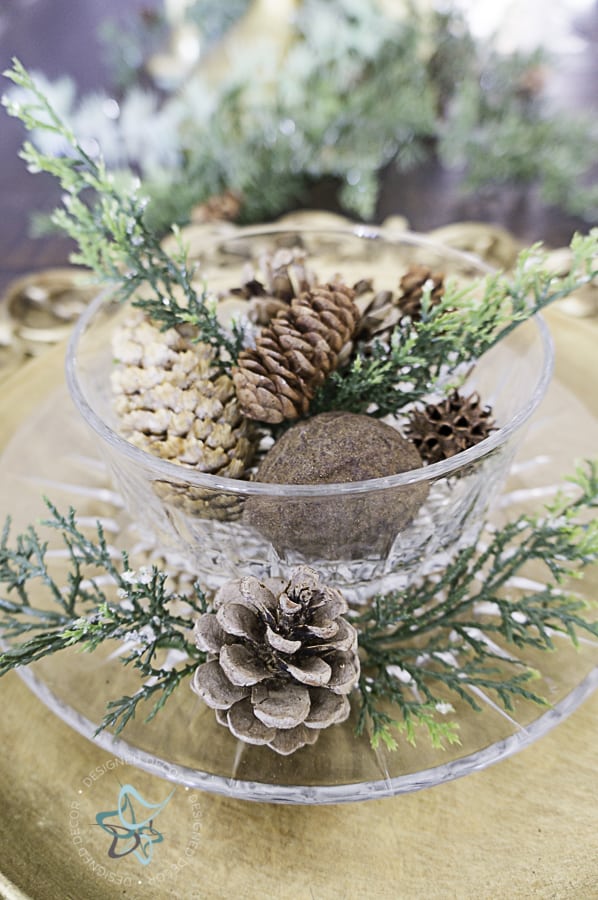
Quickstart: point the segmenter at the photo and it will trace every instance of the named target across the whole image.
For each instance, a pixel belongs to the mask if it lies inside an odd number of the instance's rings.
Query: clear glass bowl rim
[[[331,496],[361,494],[385,490],[448,476],[462,467],[478,461],[503,444],[524,425],[540,403],[551,380],[554,364],[553,342],[547,325],[540,315],[533,316],[529,321],[535,324],[542,342],[543,362],[537,381],[526,405],[505,425],[471,448],[442,461],[394,475],[353,482],[314,484],[285,484],[248,481],[198,472],[191,468],[163,460],[136,447],[111,428],[92,406],[80,382],[77,363],[80,343],[100,308],[111,298],[113,292],[108,288],[100,292],[81,315],[68,342],[65,365],[67,386],[74,403],[86,423],[114,450],[124,455],[133,463],[154,470],[156,479],[184,482],[192,486],[233,494],[289,498],[312,497],[324,498]],[[495,271],[476,256],[436,242],[417,232],[393,232],[372,226],[356,226],[355,228],[293,227],[240,228],[234,233],[206,240],[205,251],[222,242],[287,234],[324,234],[328,236],[349,237],[429,247],[431,251],[441,252],[490,274]]]

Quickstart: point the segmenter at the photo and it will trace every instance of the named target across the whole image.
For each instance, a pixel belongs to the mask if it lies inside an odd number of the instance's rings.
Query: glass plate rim
[[[418,772],[374,781],[333,785],[278,785],[228,778],[175,764],[149,753],[106,731],[95,734],[97,727],[92,721],[63,701],[30,669],[17,668],[17,673],[34,695],[53,713],[70,727],[88,740],[127,763],[168,781],[233,799],[292,805],[331,805],[387,798],[412,793],[456,780],[504,760],[529,746],[548,733],[577,709],[598,687],[598,666],[595,666],[576,687],[526,727],[521,724],[516,732],[476,752]]]

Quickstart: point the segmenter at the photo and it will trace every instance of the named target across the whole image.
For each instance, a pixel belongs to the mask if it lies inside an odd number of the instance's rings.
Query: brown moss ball
[[[295,549],[307,557],[341,559],[381,556],[387,552],[397,534],[411,521],[427,494],[427,485],[420,483],[395,488],[336,496],[274,499],[255,497],[248,498],[244,513],[246,521],[270,539],[279,553]],[[363,415],[338,411],[321,414],[295,424],[276,443],[263,460],[256,475],[256,481],[279,484],[323,484],[361,481],[401,473],[422,466],[417,449],[395,429],[379,420]]]

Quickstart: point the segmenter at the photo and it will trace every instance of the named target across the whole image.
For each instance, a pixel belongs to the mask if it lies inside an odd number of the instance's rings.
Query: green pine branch
[[[513,275],[494,275],[464,288],[449,282],[440,305],[431,305],[428,296],[423,299],[421,320],[414,323],[405,318],[396,328],[388,346],[379,342],[367,350],[359,346],[350,365],[326,379],[311,408],[314,413],[337,408],[382,416],[395,413],[439,389],[443,392],[458,385],[479,357],[525,319],[592,280],[598,273],[598,228],[585,237],[575,235],[571,245],[573,260],[570,272],[562,278],[548,271],[539,244],[521,253]],[[6,99],[9,113],[20,118],[28,129],[47,131],[62,139],[66,152],[59,157],[49,156],[27,143],[22,154],[32,170],[49,172],[57,178],[65,191],[64,206],[54,214],[54,221],[79,244],[76,261],[93,269],[100,277],[112,283],[115,295],[144,309],[164,329],[191,323],[197,330],[197,337],[217,348],[217,361],[226,369],[233,365],[244,342],[243,327],[237,322],[229,333],[218,323],[216,304],[205,287],[199,294],[193,284],[193,272],[180,239],[174,256],[167,253],[145,222],[146,201],[137,186],[122,187],[107,170],[101,158],[92,159],[68,125],[63,122],[22,65],[17,61],[6,75],[27,92],[28,100]],[[228,123],[231,135],[242,119],[240,108]]]
[[[580,577],[584,568],[598,560],[598,462],[589,462],[570,479],[574,493],[562,492],[540,515],[523,515],[494,532],[486,548],[469,547],[453,559],[443,572],[403,591],[379,595],[353,620],[358,630],[362,665],[359,693],[358,733],[368,729],[373,744],[395,748],[398,734],[413,743],[419,727],[426,731],[435,747],[458,741],[458,724],[445,717],[452,709],[451,694],[479,712],[479,690],[510,710],[518,699],[545,705],[546,700],[529,686],[537,674],[516,656],[521,649],[553,650],[556,632],[576,644],[581,631],[598,638],[598,623],[581,597],[564,587],[570,579]],[[32,526],[12,539],[7,521],[0,540],[0,623],[5,645],[0,657],[0,675],[73,646],[92,652],[109,640],[122,643],[120,662],[137,670],[141,684],[135,693],[111,700],[99,730],[110,727],[119,733],[145,703],[152,703],[148,720],[157,715],[168,699],[204,659],[189,636],[193,618],[209,608],[206,596],[197,584],[193,595],[182,598],[166,588],[167,574],[154,567],[132,571],[126,554],[115,560],[98,523],[93,540],[80,530],[73,509],[64,516],[48,501],[49,517],[41,525],[57,532],[68,551],[70,569],[64,586],[52,577],[48,541],[42,541]],[[524,593],[510,588],[510,580],[531,564],[545,568],[546,585]],[[182,662],[172,667],[164,664],[164,650],[179,650]],[[181,598],[187,607],[180,612]]]
[[[199,663],[203,657],[196,653],[191,662],[177,669],[160,669],[147,677],[152,681],[146,681],[135,694],[122,697],[108,702],[106,715],[96,730],[95,735],[108,728],[114,728],[114,732],[117,736],[135,716],[139,707],[149,701],[153,701],[153,706],[143,721],[151,722],[164,706],[166,702],[183,681],[192,676]]]
[[[63,516],[50,501],[46,501],[51,516],[40,524],[59,533],[70,563],[65,585],[58,583],[52,575],[48,541],[41,541],[35,529],[31,526],[11,540],[10,520],[5,523],[0,541],[0,623],[4,644],[0,657],[0,676],[19,666],[25,666],[73,646],[91,652],[109,640],[123,644],[122,663],[135,669],[144,683],[134,696],[111,704],[100,729],[113,725],[117,734],[134,715],[140,700],[154,699],[150,719],[160,710],[175,688],[204,658],[190,638],[190,617],[206,610],[207,599],[199,585],[195,585],[195,595],[182,598],[166,589],[167,573],[154,567],[132,572],[126,552],[116,562],[98,522],[94,539],[89,538],[78,526],[74,509]],[[177,668],[163,668],[161,661],[166,650],[178,650],[190,661]],[[187,613],[173,612],[171,606],[183,598]],[[108,575],[109,589],[103,587]]]
[[[598,521],[592,511],[598,507],[598,464],[592,461],[570,478],[577,490],[575,498],[562,494],[538,516],[521,516],[494,533],[486,549],[467,548],[449,564],[440,579],[428,578],[407,590],[378,596],[356,622],[364,662],[360,687],[361,701],[358,731],[370,729],[374,743],[396,744],[393,731],[408,731],[412,736],[414,723],[426,726],[434,742],[439,741],[439,733],[429,721],[431,709],[443,709],[451,693],[479,712],[478,689],[511,711],[517,698],[544,705],[546,701],[527,685],[538,675],[516,656],[520,649],[555,650],[554,634],[564,635],[577,645],[580,631],[598,638],[598,622],[594,616],[587,617],[588,605],[584,599],[563,587],[568,580],[580,577],[584,568],[598,560]],[[509,581],[532,563],[545,569],[546,586],[523,594],[509,587]],[[455,735],[445,721],[446,738],[450,742]],[[397,709],[397,715],[388,713],[388,704]]]
[[[76,242],[78,249],[71,261],[92,269],[101,280],[110,284],[116,297],[122,301],[132,298],[134,305],[144,309],[166,329],[182,323],[190,323],[198,329],[198,338],[219,350],[219,362],[227,369],[235,359],[241,346],[242,334],[237,330],[231,335],[219,324],[214,306],[205,290],[199,294],[193,284],[193,271],[181,242],[172,257],[163,248],[156,234],[148,228],[145,219],[147,199],[141,192],[138,182],[130,181],[124,186],[108,171],[101,156],[94,158],[88,153],[69,126],[60,118],[26,69],[17,59],[4,75],[27,92],[27,101],[2,98],[9,114],[20,119],[29,131],[49,132],[61,140],[65,151],[57,156],[45,154],[27,141],[21,153],[31,172],[47,172],[57,179],[65,193],[62,207],[54,211],[53,222]]]
[[[546,254],[538,244],[521,252],[512,274],[494,274],[463,287],[449,280],[440,304],[433,306],[429,301],[429,293],[423,297],[421,321],[414,322],[404,319],[395,328],[388,346],[378,341],[369,351],[359,347],[349,367],[333,373],[322,386],[312,405],[312,412],[341,409],[380,416],[396,413],[409,404],[439,390],[444,393],[460,383],[477,360],[525,320],[598,277],[598,229],[592,229],[588,235],[575,235],[571,241],[572,260],[570,270],[565,276],[556,275],[546,267]]]

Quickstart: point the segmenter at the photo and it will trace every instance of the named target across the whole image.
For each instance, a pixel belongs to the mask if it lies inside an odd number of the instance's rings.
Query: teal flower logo
[[[127,784],[121,787],[118,797],[117,809],[96,813],[96,823],[113,838],[108,851],[108,857],[116,859],[133,854],[142,865],[146,866],[152,861],[155,844],[161,843],[164,839],[162,834],[154,825],[154,820],[165,807],[174,793],[174,789],[162,803],[154,804],[147,802],[133,786]]]

